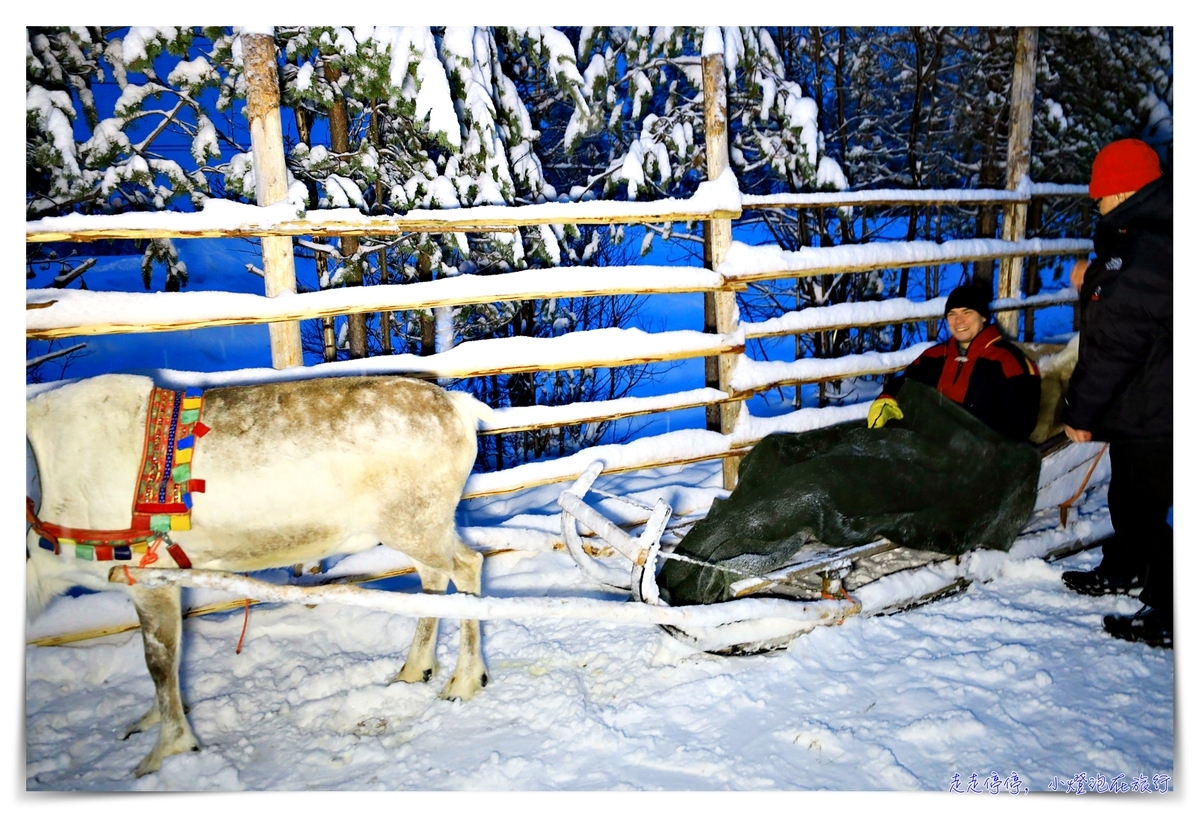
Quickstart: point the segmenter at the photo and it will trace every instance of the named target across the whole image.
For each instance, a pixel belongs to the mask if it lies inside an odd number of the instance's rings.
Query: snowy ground
[[[486,621],[483,645],[492,683],[470,702],[444,702],[436,696],[455,660],[457,624],[445,622],[439,646],[440,675],[431,685],[386,684],[402,663],[414,625],[413,619],[334,605],[253,608],[243,652],[233,651],[243,622],[240,611],[186,621],[182,682],[202,752],[166,758],[161,771],[136,781],[130,771],[151,747],[154,733],[117,742],[116,729],[142,715],[153,695],[137,631],[62,647],[25,648],[25,785],[28,790],[557,790],[948,790],[956,773],[965,790],[973,773],[982,785],[991,774],[1034,792],[1086,776],[1175,776],[1174,653],[1113,640],[1100,628],[1103,613],[1136,611],[1133,598],[1088,598],[1069,593],[1060,582],[1061,570],[1093,565],[1099,554],[1086,552],[1059,563],[1013,559],[991,583],[972,586],[965,594],[895,616],[851,620],[798,638],[786,651],[738,659],[691,653],[656,628],[554,621]],[[483,589],[486,595],[605,595],[587,584],[566,554],[538,549],[489,557]],[[467,537],[483,547],[505,541],[504,529],[521,528],[531,544],[556,528],[553,486],[512,498],[473,502],[463,511]],[[59,600],[28,628],[29,638],[134,618],[123,595],[106,593]],[[663,483],[707,488],[675,489],[675,508],[702,501],[720,479],[713,463],[668,476],[611,478],[610,491],[664,493]],[[980,801],[947,801],[938,801],[954,810]]]

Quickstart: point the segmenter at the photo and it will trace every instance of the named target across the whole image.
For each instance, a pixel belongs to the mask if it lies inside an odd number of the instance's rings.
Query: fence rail
[[[687,199],[667,199],[643,202],[597,200],[509,206],[486,206],[439,210],[416,210],[393,216],[370,216],[350,208],[301,212],[291,203],[257,206],[213,199],[199,212],[152,212],[86,216],[75,214],[26,222],[26,242],[74,241],[83,242],[110,239],[256,237],[273,236],[332,236],[391,235],[409,233],[476,233],[511,232],[520,227],[559,224],[588,224],[595,225],[706,221],[739,218],[742,206],[736,178],[731,170],[713,181],[701,182],[695,194]]]
[[[723,276],[703,268],[634,266],[597,268],[579,267],[527,270],[495,275],[464,275],[432,281],[357,288],[341,288],[301,294],[285,294],[271,298],[249,294],[206,292],[176,293],[109,293],[84,290],[43,289],[26,291],[26,337],[44,339],[89,335],[153,332],[310,319],[347,314],[387,311],[424,310],[440,307],[529,299],[632,294],[707,292],[745,287],[726,282]]]
[[[742,195],[742,209],[778,209],[928,205],[933,206],[956,205],[966,206],[1028,203],[1035,197],[1063,197],[1088,198],[1088,189],[1086,185],[1037,184],[1029,183],[1013,191],[994,189],[960,190],[922,190],[894,189],[841,192],[794,193],[763,195]]]

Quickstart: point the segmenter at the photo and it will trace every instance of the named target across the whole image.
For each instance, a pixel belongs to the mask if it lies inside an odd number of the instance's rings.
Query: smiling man
[[[1037,424],[1041,385],[1039,369],[1016,346],[1003,338],[997,328],[992,324],[988,294],[976,287],[965,285],[952,290],[946,301],[945,315],[951,338],[926,350],[900,374],[888,379],[880,396],[871,406],[868,413],[868,427],[879,428],[892,419],[903,417],[895,397],[906,377],[931,386],[969,411],[997,432],[1014,441],[1027,441]]]

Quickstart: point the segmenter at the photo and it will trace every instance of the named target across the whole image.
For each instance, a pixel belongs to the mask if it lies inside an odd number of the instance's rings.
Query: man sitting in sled
[[[856,421],[804,432],[768,434],[741,462],[737,486],[727,499],[716,499],[708,515],[694,525],[673,551],[686,559],[668,560],[656,575],[662,598],[672,605],[716,603],[732,598],[732,584],[745,576],[759,576],[786,565],[802,548],[816,544],[837,548],[863,545],[883,537],[904,547],[953,555],[979,547],[1007,550],[1029,518],[1036,500],[1040,458],[1027,439],[1037,424],[1041,387],[1039,369],[987,322],[990,312],[985,292],[960,286],[947,298],[946,313],[953,338],[924,352],[901,376],[891,379],[869,411],[867,427]]]
[[[889,379],[881,394],[868,410],[868,428],[879,428],[902,414],[895,398],[906,378],[926,384],[965,408],[995,431],[1014,441],[1027,441],[1037,424],[1041,391],[1040,371],[1017,346],[1003,338],[991,319],[988,295],[983,290],[967,285],[954,289],[948,296],[945,307],[945,317],[952,337],[944,343],[928,348],[900,374]]]

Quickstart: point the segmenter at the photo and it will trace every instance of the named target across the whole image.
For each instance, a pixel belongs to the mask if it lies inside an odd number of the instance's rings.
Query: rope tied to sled
[[[1109,444],[1105,443],[1090,465],[1078,489],[1070,498],[1059,505],[1060,517],[1060,526],[1065,528],[1070,506],[1083,494],[1094,472],[1103,456],[1107,450]]]

